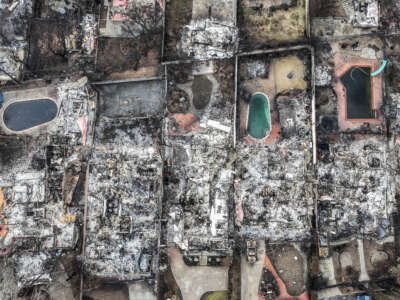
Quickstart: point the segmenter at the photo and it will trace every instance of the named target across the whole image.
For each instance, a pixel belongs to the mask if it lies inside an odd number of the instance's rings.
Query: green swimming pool
[[[262,139],[269,135],[271,128],[270,112],[269,103],[267,96],[262,93],[256,93],[251,96],[248,118],[247,129],[250,136],[256,139]]]

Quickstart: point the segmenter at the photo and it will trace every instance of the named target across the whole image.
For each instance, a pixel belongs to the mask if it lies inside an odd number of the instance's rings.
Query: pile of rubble
[[[153,147],[139,148],[128,148],[122,147],[111,149],[99,149],[94,152],[90,165],[89,178],[89,186],[87,204],[88,209],[86,236],[85,259],[85,270],[94,276],[107,279],[117,278],[121,280],[139,278],[150,275],[156,268],[159,228],[157,220],[159,213],[162,188],[161,184],[162,164],[160,156]]]
[[[233,171],[231,153],[227,150],[204,146],[195,147],[183,146],[165,147],[165,159],[169,162],[165,172],[168,179],[165,185],[165,192],[168,209],[168,243],[177,245],[183,250],[190,252],[203,251],[202,250],[228,252],[231,248],[229,241],[230,211],[229,201],[232,197]]]
[[[61,250],[72,250],[76,245],[79,234],[77,221],[82,220],[83,212],[80,206],[70,207],[64,196],[67,188],[63,184],[68,178],[68,174],[65,170],[68,164],[65,159],[54,162],[54,157],[47,157],[47,151],[48,147],[41,145],[46,140],[40,139],[36,141],[27,138],[24,142],[12,142],[7,144],[7,151],[14,150],[12,154],[2,158],[4,163],[0,175],[0,198],[5,200],[0,207],[1,223],[0,227],[2,239],[0,247],[2,255],[11,255],[18,254],[15,271],[19,286],[32,285],[51,281],[49,265],[55,261]],[[58,168],[60,176],[56,179],[51,177],[53,168]],[[55,185],[59,190],[59,195],[54,190]],[[77,157],[75,152],[71,157]],[[22,249],[24,254],[19,254]]]
[[[10,2],[6,0],[0,0],[0,13],[2,17],[0,29],[0,67],[2,71],[0,75],[0,80],[8,81],[13,79],[19,79],[21,75],[22,67],[25,55],[25,51],[28,45],[25,39],[28,26],[28,20],[32,15],[32,7],[33,5],[31,0],[23,0]]]
[[[201,20],[192,20],[189,25],[185,25],[181,32],[181,38],[177,45],[178,52],[182,57],[189,56],[198,59],[223,58],[228,58],[233,56],[235,52],[235,48],[238,38],[238,30],[232,22],[227,23],[209,19],[203,19]]]
[[[266,237],[273,241],[294,240],[304,240],[311,237],[309,216],[313,203],[313,198],[311,185],[307,179],[309,175],[312,155],[311,146],[311,136],[310,115],[305,109],[306,103],[311,102],[307,96],[303,98],[296,98],[278,103],[278,109],[281,122],[281,134],[276,143],[252,146],[241,143],[238,149],[238,160],[235,184],[236,194],[236,221],[240,228],[240,233],[246,236],[261,238]]]
[[[393,234],[390,214],[394,212],[394,197],[393,172],[390,166],[391,162],[388,157],[392,155],[383,137],[375,136],[363,137],[343,134],[333,143],[325,144],[321,141],[320,147],[321,163],[318,169],[318,224],[321,234],[332,240],[367,236],[374,238],[382,239]]]
[[[61,136],[70,139],[70,144],[80,145],[91,144],[93,143],[92,137],[96,112],[96,92],[87,84],[87,78],[85,77],[73,83],[67,83],[59,85],[57,89],[57,97],[60,104],[60,108],[58,116],[54,121],[50,123],[47,130],[50,135],[57,136]]]

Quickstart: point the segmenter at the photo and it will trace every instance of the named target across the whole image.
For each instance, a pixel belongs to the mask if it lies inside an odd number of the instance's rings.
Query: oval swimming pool
[[[9,104],[5,109],[3,116],[3,120],[5,125],[9,130],[18,132],[19,131],[23,131],[34,127],[40,125],[47,123],[53,120],[57,115],[58,109],[57,105],[53,100],[49,99],[36,99],[34,100],[20,101]]]
[[[266,95],[262,93],[256,93],[251,96],[249,111],[248,116],[248,120],[247,129],[250,136],[256,139],[262,139],[268,136],[271,130],[270,110],[269,105],[269,101]]]

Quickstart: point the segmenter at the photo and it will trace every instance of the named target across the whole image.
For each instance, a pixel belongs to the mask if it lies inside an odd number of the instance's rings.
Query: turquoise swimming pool
[[[256,93],[252,95],[250,102],[249,109],[247,127],[248,132],[250,136],[256,139],[262,139],[268,136],[271,130],[271,125],[270,112],[269,101],[266,95],[262,93]]]

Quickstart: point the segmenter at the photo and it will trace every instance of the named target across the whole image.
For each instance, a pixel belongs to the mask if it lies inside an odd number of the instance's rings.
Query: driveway
[[[264,268],[265,246],[265,240],[260,240],[256,242],[258,247],[257,250],[257,261],[253,264],[249,264],[245,254],[242,255],[241,260],[241,299],[252,300],[259,300],[258,294],[259,286],[263,268]]]
[[[157,300],[156,296],[151,289],[147,286],[145,282],[140,282],[140,281],[132,284],[128,286],[129,290],[129,299],[132,300],[140,299],[147,300]]]
[[[190,267],[185,264],[183,260],[183,257],[179,250],[173,248],[169,248],[168,251],[172,272],[177,283],[181,291],[184,300],[199,300],[203,294],[209,291],[215,291],[228,290],[228,267],[214,267],[202,266]]]

